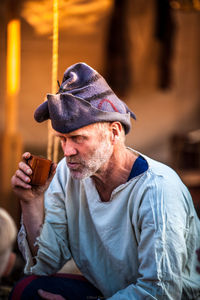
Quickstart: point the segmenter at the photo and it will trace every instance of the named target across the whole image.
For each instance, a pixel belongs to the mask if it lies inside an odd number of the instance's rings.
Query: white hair
[[[14,241],[15,241],[16,235],[17,229],[16,231],[16,226],[13,220],[9,214],[2,208],[0,208],[0,277],[1,277],[5,269],[8,262],[9,256],[11,252]]]
[[[105,137],[108,132],[107,130],[109,126],[110,122],[98,122],[93,124],[96,128],[101,130],[104,135]],[[120,135],[119,138],[124,144],[125,141],[125,131],[123,126],[122,125],[122,130]]]

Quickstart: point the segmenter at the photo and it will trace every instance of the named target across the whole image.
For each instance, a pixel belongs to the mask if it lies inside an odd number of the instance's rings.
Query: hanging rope
[[[51,91],[52,89],[52,94],[55,94],[57,90],[58,67],[58,16],[59,18],[58,11],[58,0],[53,0],[53,36],[52,41],[53,39],[52,46],[52,86]],[[58,153],[59,139],[54,136],[51,127],[50,119],[48,125],[48,138],[47,155],[48,159],[53,159],[54,163],[58,161]]]

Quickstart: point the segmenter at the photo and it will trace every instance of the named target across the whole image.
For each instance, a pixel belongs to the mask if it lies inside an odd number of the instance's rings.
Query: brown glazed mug
[[[48,178],[52,162],[53,161],[35,155],[31,155],[31,156],[27,161],[28,165],[30,166],[32,170],[32,174],[30,175],[31,181],[30,183],[33,185],[39,185],[37,186],[44,185],[45,183]]]

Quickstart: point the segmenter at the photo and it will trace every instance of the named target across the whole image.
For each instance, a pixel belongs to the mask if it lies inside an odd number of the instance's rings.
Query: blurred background
[[[20,222],[20,208],[18,199],[12,194],[10,182],[23,152],[27,151],[47,157],[58,152],[58,160],[62,157],[62,153],[51,136],[48,122],[39,124],[34,121],[33,115],[35,110],[46,98],[46,93],[57,93],[57,80],[61,81],[66,68],[77,62],[86,62],[104,76],[117,95],[124,101],[137,116],[137,121],[132,121],[132,130],[127,137],[127,145],[174,168],[178,173],[191,192],[196,210],[200,218],[200,27],[200,0],[71,0],[0,0],[0,207],[4,207],[14,219],[19,228]],[[14,271],[3,283],[3,295],[0,289],[0,299],[6,299],[10,289],[23,273],[24,262],[16,244],[14,250],[17,255]]]
[[[34,121],[33,114],[37,106],[45,100],[46,94],[55,91],[55,76],[61,83],[64,70],[72,64],[79,62],[85,62],[94,68],[104,76],[119,97],[124,100],[137,116],[137,121],[132,122],[132,130],[127,137],[127,145],[175,168],[190,189],[194,199],[197,210],[200,199],[199,193],[200,177],[200,52],[200,0],[147,0],[57,0],[57,13],[54,8],[55,0],[0,0],[0,6],[0,125],[0,151],[1,155],[0,182],[0,190],[1,194],[0,205],[7,209],[19,225],[20,213],[19,204],[12,194],[10,186],[10,179],[15,171],[22,152],[27,151],[46,156],[48,140],[48,129],[47,122],[39,124]],[[58,23],[52,23],[56,16]],[[54,84],[52,77],[54,71]]]

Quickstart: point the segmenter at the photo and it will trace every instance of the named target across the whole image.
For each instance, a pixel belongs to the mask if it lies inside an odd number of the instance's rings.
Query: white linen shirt
[[[23,225],[19,233],[19,246],[26,260],[25,274],[49,275],[56,272],[72,257],[83,275],[102,292],[105,297],[110,300],[170,299],[174,300],[185,299],[200,299],[200,275],[196,270],[198,263],[195,251],[200,247],[200,223],[195,211],[191,197],[187,189],[174,171],[165,165],[142,155],[148,162],[148,170],[119,186],[113,191],[109,202],[102,202],[91,177],[81,180],[76,180],[71,177],[64,158],[58,165],[56,173],[45,195],[45,221],[40,235],[37,240],[39,248],[34,266],[26,238],[26,234]]]

